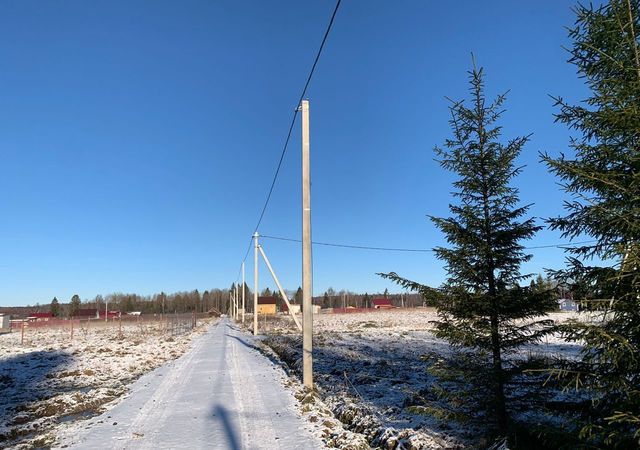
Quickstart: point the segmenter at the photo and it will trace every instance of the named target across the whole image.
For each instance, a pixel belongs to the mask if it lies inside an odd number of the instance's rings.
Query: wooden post
[[[72,318],[71,320],[71,326],[70,337],[71,341],[73,341],[74,327],[74,322]]]
[[[21,345],[25,344],[24,343],[24,334],[25,322],[23,319],[21,326]]]

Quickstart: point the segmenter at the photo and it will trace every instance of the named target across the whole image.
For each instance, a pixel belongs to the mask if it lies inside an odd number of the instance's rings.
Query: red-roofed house
[[[373,308],[378,309],[389,309],[394,308],[394,307],[390,300],[386,298],[380,298],[376,299],[373,299],[372,302]]]
[[[110,319],[114,318],[118,318],[121,316],[121,312],[117,310],[110,310],[108,311],[107,312],[107,318]],[[100,312],[99,310],[99,318],[103,320],[105,319],[105,311],[101,310]]]
[[[98,318],[98,310],[94,308],[84,308],[82,309],[78,309],[73,316],[74,318],[79,319],[89,319]]]
[[[271,296],[269,297],[258,297],[258,314],[276,314],[276,297]]]
[[[53,318],[53,314],[50,312],[33,312],[28,314],[27,320],[30,321],[48,321]]]

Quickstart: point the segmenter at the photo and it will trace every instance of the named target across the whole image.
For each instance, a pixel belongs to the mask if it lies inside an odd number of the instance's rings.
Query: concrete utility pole
[[[254,297],[253,320],[253,334],[256,335],[258,334],[258,272],[258,253],[259,243],[258,241],[259,235],[257,231],[254,234]]]
[[[244,324],[245,320],[245,264],[243,260],[242,265],[242,324]]]
[[[302,258],[303,268],[302,272],[303,304],[303,383],[306,388],[313,389],[313,371],[312,342],[313,338],[312,271],[311,238],[311,207],[310,176],[310,147],[309,124],[309,100],[303,100],[301,105],[302,115],[302,245]]]
[[[239,288],[237,282],[235,288],[235,293],[234,297],[236,302],[236,320],[240,319],[239,318]]]
[[[259,250],[263,257],[264,261],[272,275],[273,278],[279,290],[282,297],[286,304],[290,314],[299,330],[302,331],[302,326],[299,322],[296,316],[293,312],[288,298],[278,279],[262,246],[259,246]]]

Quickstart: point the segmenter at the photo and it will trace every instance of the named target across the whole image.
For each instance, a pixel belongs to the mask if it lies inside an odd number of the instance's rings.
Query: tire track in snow
[[[111,410],[87,422],[78,420],[76,431],[64,444],[73,449],[207,449],[215,448],[237,450],[265,449],[294,450],[324,448],[320,440],[314,437],[295,409],[293,396],[283,387],[275,365],[255,349],[253,337],[243,333],[224,319],[202,336],[197,338],[188,352],[173,363],[143,376],[131,386],[129,396]]]
[[[237,404],[240,405],[239,412],[241,422],[244,426],[242,435],[246,438],[243,448],[250,449],[258,448],[263,449],[280,449],[270,416],[271,411],[266,406],[261,394],[256,385],[256,376],[247,358],[251,353],[244,351],[237,351],[239,346],[244,345],[236,336],[232,336],[231,351],[233,372],[235,376],[232,377]],[[251,427],[246,427],[246,421],[251,418]],[[251,380],[248,382],[241,383],[243,378]]]
[[[154,439],[160,429],[165,426],[172,411],[172,407],[180,397],[184,395],[184,391],[195,367],[193,363],[194,356],[198,354],[204,344],[204,339],[199,339],[185,357],[179,359],[177,364],[173,367],[168,377],[164,377],[160,387],[146,403],[128,429],[126,434],[128,439],[135,435],[148,436],[148,438],[137,442],[132,442],[124,448],[145,450],[150,449],[157,449],[160,443]]]

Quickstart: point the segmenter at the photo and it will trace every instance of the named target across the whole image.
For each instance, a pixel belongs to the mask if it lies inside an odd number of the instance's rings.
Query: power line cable
[[[402,252],[421,252],[428,253],[433,252],[433,249],[403,248],[383,247],[343,244],[312,241],[312,245],[317,245],[333,247],[367,250]],[[585,241],[572,243],[544,245],[538,246],[525,247],[524,249],[527,250],[549,248],[568,248],[580,245],[589,244],[597,242],[592,240],[593,241]],[[301,239],[297,239],[265,235],[259,236],[262,238],[300,243]]]
[[[253,234],[257,231],[263,219],[269,203],[285,156],[299,110],[299,106],[304,98],[310,84],[324,47],[328,37],[341,2],[341,0],[337,0],[336,4],[327,27],[304,86],[301,94],[294,110],[289,128],[273,179],[270,186],[267,196],[256,225]],[[245,262],[251,249],[251,244],[252,236],[246,252],[242,261]]]
[[[287,150],[295,123],[299,111],[299,107],[306,94],[323,49],[333,24],[336,15],[341,2],[341,0],[338,0],[326,30],[310,71],[303,89],[293,113],[291,122],[283,148],[279,160],[270,188],[257,223],[255,227],[254,232],[258,230],[267,208],[281,168],[283,160]]]

